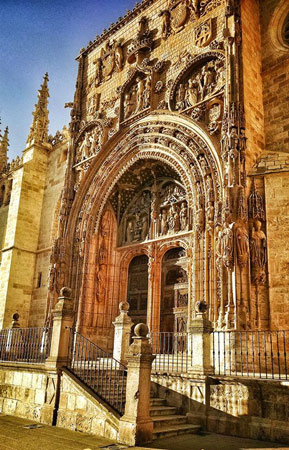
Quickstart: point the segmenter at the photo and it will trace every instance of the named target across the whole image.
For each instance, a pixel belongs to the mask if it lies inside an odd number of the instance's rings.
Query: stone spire
[[[8,160],[7,154],[8,150],[9,143],[8,134],[8,127],[6,127],[4,131],[3,138],[0,133],[0,172],[1,172],[6,168]]]
[[[47,108],[49,95],[48,85],[49,77],[47,72],[44,77],[43,83],[38,91],[38,101],[35,107],[33,114],[33,119],[28,138],[27,139],[27,147],[35,143],[42,144],[46,144],[48,141],[48,127],[49,121],[48,116],[49,112]]]

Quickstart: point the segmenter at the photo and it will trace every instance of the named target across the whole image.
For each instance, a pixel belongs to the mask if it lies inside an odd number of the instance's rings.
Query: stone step
[[[176,407],[162,406],[159,405],[155,406],[151,406],[150,409],[150,415],[151,417],[158,416],[166,416],[173,415],[177,413],[177,409]]]
[[[166,405],[166,400],[161,398],[151,398],[150,401],[151,406],[155,406],[159,405],[162,406]]]
[[[180,425],[164,426],[158,428],[154,428],[153,433],[153,438],[156,439],[169,437],[178,435],[187,434],[196,434],[200,430],[200,426],[196,425],[188,424],[178,424]]]
[[[161,429],[165,427],[170,426],[182,424],[187,424],[187,417],[183,415],[179,415],[175,414],[176,415],[156,416],[152,416],[153,423],[154,427],[154,429]]]

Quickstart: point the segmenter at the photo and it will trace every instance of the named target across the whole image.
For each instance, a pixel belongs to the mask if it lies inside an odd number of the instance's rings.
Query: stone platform
[[[124,450],[130,448],[137,450],[162,450],[235,450],[271,449],[288,450],[289,446],[285,447],[281,444],[272,443],[261,441],[223,436],[211,433],[206,433],[195,435],[178,436],[155,441],[150,445],[145,447],[128,447],[108,439],[83,433],[66,430],[62,428],[39,424],[30,420],[2,414],[0,414],[0,450],[70,450],[74,449],[81,450]]]

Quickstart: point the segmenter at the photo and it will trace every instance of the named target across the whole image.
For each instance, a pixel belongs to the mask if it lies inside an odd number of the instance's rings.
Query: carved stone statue
[[[133,89],[131,93],[127,92],[125,95],[124,102],[124,118],[126,119],[130,117],[135,111],[136,106],[135,97],[135,89]]]
[[[134,226],[132,221],[129,221],[127,227],[127,242],[130,243],[133,241],[134,231]]]
[[[252,231],[251,242],[251,255],[254,272],[254,276],[256,284],[262,284],[265,280],[266,276],[265,272],[267,256],[266,255],[266,243],[267,241],[265,233],[261,229],[262,223],[258,220],[256,220]]]
[[[167,39],[170,34],[171,29],[170,22],[171,18],[170,17],[170,12],[167,10],[165,10],[161,12],[162,22],[162,37],[163,39]]]
[[[187,230],[188,226],[188,211],[187,206],[185,202],[182,202],[180,212],[180,220],[181,230],[183,231]]]
[[[148,224],[148,220],[147,216],[143,216],[142,221],[142,223],[141,238],[143,242],[148,236],[149,227]]]
[[[234,236],[233,231],[231,226],[227,225],[224,229],[222,233],[222,239],[221,243],[222,247],[222,253],[224,266],[228,268],[232,268],[234,263]]]
[[[187,107],[194,106],[198,101],[198,84],[196,80],[194,79],[190,79],[188,83],[188,84],[186,92],[186,105]]]
[[[185,90],[184,84],[181,83],[179,86],[176,96],[176,108],[177,110],[181,110],[184,108],[185,104],[186,91]]]
[[[115,66],[117,71],[119,72],[122,70],[124,57],[123,54],[123,50],[120,42],[119,41],[116,45],[115,50]]]
[[[207,222],[209,229],[212,229],[214,225],[214,203],[211,201],[209,201],[207,205],[206,212],[206,216]]]
[[[241,225],[236,227],[236,232],[235,234],[236,238],[237,260],[240,267],[243,268],[247,266],[249,254],[249,239],[248,232],[245,226]]]
[[[88,133],[86,133],[82,143],[80,145],[79,152],[80,150],[81,158],[84,159],[85,159],[89,157],[90,155],[90,149],[91,145],[90,138],[90,134]]]
[[[95,84],[96,88],[101,82],[102,80],[102,62],[101,58],[97,58],[93,63],[96,67],[95,76]]]
[[[167,213],[166,209],[163,209],[160,215],[160,234],[162,235],[166,235],[168,232],[168,220]]]
[[[135,112],[138,112],[142,110],[143,109],[144,99],[145,81],[145,80],[139,77],[137,78],[136,93],[136,108]]]
[[[143,109],[150,107],[151,99],[151,78],[149,77],[147,77],[143,94]]]
[[[172,204],[171,209],[170,207],[169,219],[168,217],[169,230],[172,232],[176,232],[180,231],[180,218],[178,206],[176,204]]]

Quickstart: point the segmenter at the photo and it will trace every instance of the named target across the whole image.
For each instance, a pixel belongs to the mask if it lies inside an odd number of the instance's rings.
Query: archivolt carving
[[[116,135],[108,146],[103,148],[103,155],[107,158],[94,159],[77,193],[68,223],[68,234],[66,240],[69,250],[73,245],[73,269],[70,282],[72,286],[76,277],[76,269],[79,273],[85,273],[88,262],[79,258],[79,249],[81,254],[87,251],[84,245],[88,245],[94,232],[99,231],[99,227],[105,206],[112,193],[123,174],[138,161],[152,160],[163,163],[172,168],[177,174],[185,193],[175,191],[175,186],[166,185],[160,186],[163,192],[161,201],[156,212],[157,225],[156,230],[160,239],[164,236],[166,242],[173,246],[178,240],[178,245],[187,248],[191,248],[193,244],[189,234],[191,229],[189,210],[194,218],[193,229],[201,235],[202,239],[196,247],[202,253],[197,257],[203,259],[205,248],[201,243],[206,232],[204,224],[208,223],[214,228],[214,217],[213,210],[223,199],[221,187],[220,162],[208,137],[189,120],[172,114],[170,118],[159,113],[150,115],[148,119],[139,121],[131,130],[121,137]],[[142,232],[141,238],[145,238],[145,221],[140,220],[142,226],[132,232],[133,240]],[[181,240],[175,237],[179,232],[188,233]],[[152,193],[150,189],[150,198],[144,190],[147,199],[152,203]],[[166,210],[163,218],[163,209]],[[150,246],[149,241],[145,246]],[[176,201],[172,201],[174,195]]]

